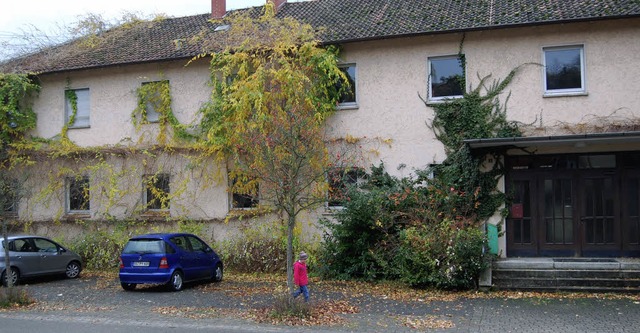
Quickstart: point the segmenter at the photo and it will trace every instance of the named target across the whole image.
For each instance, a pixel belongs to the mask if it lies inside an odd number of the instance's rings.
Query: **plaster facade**
[[[479,86],[481,77],[490,76],[487,83],[503,78],[513,69],[519,67],[518,73],[500,98],[502,102],[508,101],[508,119],[520,122],[530,136],[574,133],[585,124],[597,125],[608,116],[623,122],[637,119],[640,112],[640,65],[639,20],[611,20],[586,23],[563,24],[435,35],[347,43],[342,46],[341,62],[356,65],[357,107],[338,110],[327,124],[327,132],[333,140],[349,136],[357,139],[362,152],[360,166],[365,167],[383,162],[390,174],[408,177],[415,170],[445,160],[444,148],[428,127],[434,111],[420,99],[428,96],[428,57],[457,54],[461,46],[466,58],[466,76],[468,89]],[[69,139],[83,147],[105,146],[115,147],[136,145],[141,142],[153,144],[158,125],[144,125],[141,131],[136,131],[130,118],[137,102],[135,91],[143,82],[166,80],[170,82],[173,112],[182,123],[189,123],[197,119],[197,111],[210,96],[208,63],[201,60],[186,66],[185,60],[170,62],[85,70],[41,76],[42,90],[35,102],[38,123],[34,135],[47,138],[58,136],[65,122],[65,89],[90,88],[90,128],[69,130]],[[188,157],[176,154],[154,157],[134,156],[130,159],[112,159],[113,165],[130,172],[117,181],[124,187],[136,186],[143,175],[161,170],[168,170],[177,184],[184,184],[180,195],[172,201],[171,216],[205,220],[222,220],[230,212],[225,168],[212,163],[193,169]],[[544,97],[542,59],[544,46],[584,45],[586,93],[581,95]],[[64,215],[64,189],[58,186],[44,197],[37,194],[46,192],[47,184],[63,174],[60,162],[49,161],[32,169],[33,192],[20,204],[20,218],[32,221],[56,219]],[[122,218],[135,216],[136,206],[140,201],[142,187],[118,197],[118,204],[108,209],[99,193],[92,199],[89,219],[102,219],[107,215]],[[314,213],[308,217],[310,228],[318,216]],[[504,249],[504,237],[499,244]]]

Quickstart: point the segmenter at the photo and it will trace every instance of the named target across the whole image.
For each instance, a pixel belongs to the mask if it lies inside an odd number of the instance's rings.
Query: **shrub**
[[[286,271],[286,239],[281,229],[275,224],[264,226],[251,226],[243,228],[240,236],[234,237],[216,244],[219,253],[222,257],[226,268],[238,272],[254,273],[255,272],[282,272]]]
[[[443,182],[422,179],[412,180],[407,178],[399,179],[389,176],[381,165],[372,169],[368,184],[358,189],[354,188],[347,191],[347,199],[344,203],[345,209],[335,214],[335,221],[324,220],[320,221],[327,229],[320,255],[321,271],[324,276],[345,279],[355,278],[368,280],[397,279],[411,286],[420,287],[432,286],[450,289],[475,288],[477,278],[487,264],[483,248],[486,242],[485,236],[479,229],[476,221],[466,208],[475,205],[475,194],[448,187]]]
[[[94,269],[105,269],[118,267],[118,259],[125,244],[129,238],[129,234],[115,231],[106,231],[101,230],[97,231],[84,233],[82,236],[71,243],[70,247],[82,257],[85,268]]]
[[[486,268],[488,264],[483,251],[486,241],[484,233],[477,228],[456,229],[451,227],[445,222],[433,228],[411,227],[400,233],[400,243],[399,250],[395,257],[394,268],[400,279],[409,285],[415,287],[434,286],[445,289],[465,289],[477,287],[476,281],[482,270]]]
[[[303,318],[307,317],[312,313],[312,309],[309,303],[300,301],[300,299],[295,299],[287,292],[278,292],[274,297],[274,302],[270,312],[270,316],[275,319],[278,320],[288,319],[293,317],[296,318]]]

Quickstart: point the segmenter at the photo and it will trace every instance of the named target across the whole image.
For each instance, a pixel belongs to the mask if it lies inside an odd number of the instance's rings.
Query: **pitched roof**
[[[327,44],[428,34],[492,29],[533,25],[636,17],[640,17],[640,0],[315,0],[302,2],[287,3],[278,11],[278,16],[290,16],[318,27],[324,27],[321,40]],[[191,38],[204,31],[211,31],[217,26],[209,20],[210,14],[167,19],[112,29],[93,41],[94,45],[86,45],[87,41],[77,40],[24,57],[12,60],[0,66],[1,71],[33,71],[46,73],[71,70],[128,64],[164,61],[190,58],[202,52],[202,45]],[[255,7],[247,10],[259,11],[262,7]]]

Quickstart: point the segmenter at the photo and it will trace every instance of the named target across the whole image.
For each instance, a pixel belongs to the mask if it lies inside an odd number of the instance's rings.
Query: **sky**
[[[140,13],[146,16],[151,16],[155,14],[165,14],[171,17],[177,17],[198,14],[210,13],[211,7],[211,0],[2,0],[0,12],[0,39],[10,38],[24,30],[30,30],[32,25],[44,32],[50,32],[59,26],[65,27],[77,21],[78,17],[88,14],[100,14],[105,19],[121,18],[124,13]],[[265,0],[227,0],[227,10],[261,5],[265,3]]]
[[[41,47],[61,43],[69,39],[69,28],[89,14],[96,14],[101,16],[102,20],[112,23],[122,21],[124,14],[135,14],[138,18],[153,19],[158,13],[168,17],[177,17],[211,13],[211,0],[0,0],[0,61],[36,50]],[[265,5],[266,0],[227,0],[226,10]],[[309,1],[307,0],[288,0],[288,2]]]

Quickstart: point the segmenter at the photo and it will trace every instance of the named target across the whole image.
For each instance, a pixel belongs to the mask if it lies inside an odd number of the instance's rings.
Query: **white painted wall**
[[[467,62],[467,83],[474,87],[479,84],[478,76],[490,75],[495,79],[503,79],[511,69],[522,66],[514,80],[502,97],[503,102],[509,92],[508,118],[530,125],[527,129],[531,135],[550,135],[564,132],[562,125],[586,123],[614,113],[623,118],[637,118],[640,112],[640,19],[620,20],[472,32],[466,34],[463,49]],[[455,55],[458,51],[463,34],[436,35],[344,44],[343,63],[356,63],[358,108],[338,111],[328,122],[328,133],[334,138],[349,136],[359,139],[363,154],[359,164],[365,167],[383,161],[391,175],[407,176],[415,169],[444,161],[444,149],[427,126],[434,112],[417,97],[427,95],[427,59],[432,56]],[[43,89],[35,104],[39,125],[34,134],[46,138],[58,136],[64,123],[64,88],[91,88],[91,129],[69,129],[69,138],[81,146],[94,146],[136,143],[142,137],[131,124],[131,112],[136,106],[135,90],[142,82],[165,79],[170,81],[174,112],[180,121],[187,123],[193,120],[199,108],[210,96],[208,64],[202,60],[184,68],[184,60],[157,64],[135,65],[42,76]],[[545,98],[543,86],[542,47],[584,44],[587,96]],[[185,197],[184,208],[171,212],[177,216],[183,214],[195,218],[224,218],[228,211],[228,199],[224,181],[220,186],[198,189],[198,170],[185,171],[187,161],[175,161],[172,170],[190,180],[193,200]],[[49,218],[57,209],[55,199],[47,206],[21,205],[31,213],[24,215],[36,220]],[[154,125],[146,125],[147,137],[153,138]],[[129,208],[118,209],[116,216],[125,215]],[[55,162],[45,166],[54,170]],[[137,200],[133,196],[122,201]],[[35,177],[34,184],[41,182]]]

